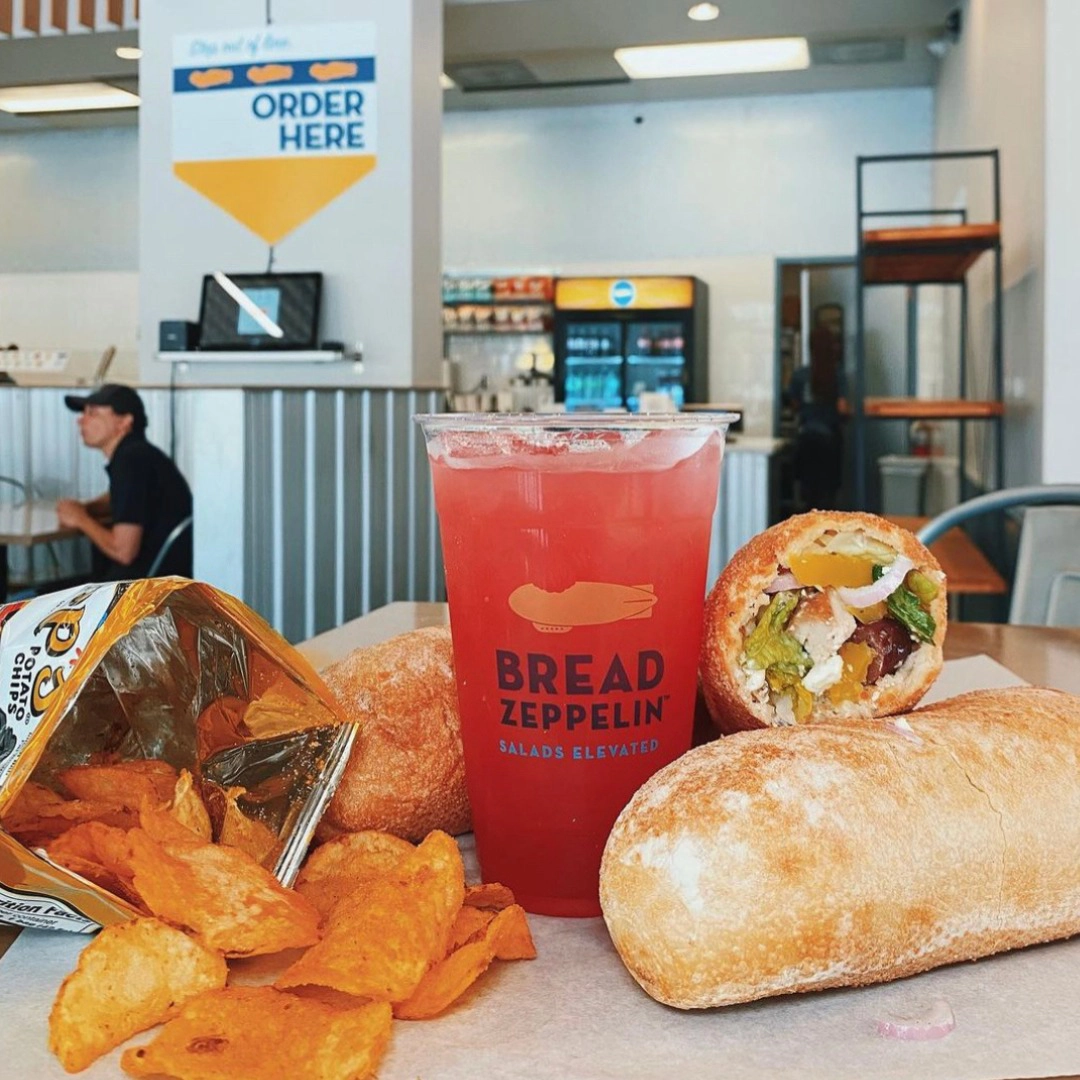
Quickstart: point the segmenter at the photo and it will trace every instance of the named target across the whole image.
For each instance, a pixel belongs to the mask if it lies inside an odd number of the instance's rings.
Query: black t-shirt
[[[121,580],[145,577],[160,549],[175,526],[192,514],[192,496],[189,486],[171,459],[140,434],[130,433],[119,444],[106,468],[109,475],[112,524],[134,524],[143,527],[142,542],[136,558],[131,565],[126,566],[110,561],[106,564],[106,580]],[[158,577],[172,574],[192,577],[192,543],[190,527],[174,542],[157,572]]]

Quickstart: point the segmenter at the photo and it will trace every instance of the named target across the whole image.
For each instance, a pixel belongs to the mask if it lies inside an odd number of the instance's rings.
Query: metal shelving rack
[[[1004,472],[1003,417],[1003,361],[1000,153],[997,149],[866,156],[856,159],[857,245],[856,269],[857,275],[855,374],[851,405],[854,445],[854,491],[857,507],[868,508],[867,425],[874,419],[947,419],[960,424],[959,454],[960,496],[962,500],[966,478],[966,426],[969,421],[989,422],[994,426],[994,488],[1002,486]],[[992,168],[993,221],[970,225],[966,208],[866,210],[864,206],[864,170],[871,165],[985,159]],[[918,365],[917,336],[918,288],[923,285],[952,285],[960,287],[960,327],[959,398],[944,400],[916,398]],[[898,284],[908,287],[908,312],[906,398],[871,398],[866,395],[865,289]],[[987,251],[994,259],[992,371],[992,396],[989,400],[969,401],[967,373],[968,269]],[[867,231],[866,223],[874,218],[953,218],[952,224]]]

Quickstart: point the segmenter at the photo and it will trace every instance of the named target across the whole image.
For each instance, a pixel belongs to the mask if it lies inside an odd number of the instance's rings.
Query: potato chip
[[[133,1077],[171,1077],[194,1080],[363,1080],[374,1072],[389,1042],[392,1022],[390,1006],[373,1002],[344,1009],[262,987],[233,987],[204,994],[186,1004],[178,1017],[168,1022],[152,1043],[125,1051],[120,1064]]]
[[[46,853],[53,861],[94,882],[114,894],[141,908],[141,901],[133,886],[129,843],[127,831],[92,820],[75,826],[46,846]]]
[[[512,892],[507,886],[493,882],[469,886],[466,890],[464,904],[468,906],[498,911],[515,904],[515,898]]]
[[[475,907],[463,906],[456,918],[447,949],[447,955],[460,947],[483,932],[495,916],[496,912]]]
[[[537,958],[537,951],[531,933],[526,914],[523,908],[516,904],[498,913],[496,917],[497,922],[495,939],[496,959],[507,961],[524,959],[529,960]]]
[[[494,915],[480,937],[460,947],[430,969],[407,1000],[393,1004],[394,1017],[407,1020],[429,1019],[440,1014],[458,999],[500,955],[501,939],[508,930],[517,938],[520,933],[520,923],[525,925],[525,935],[529,933],[523,909],[514,905]],[[520,945],[516,942],[508,951],[520,951]]]
[[[72,766],[57,773],[57,780],[75,799],[94,800],[119,804],[136,813],[145,797],[159,804],[170,802],[178,778],[176,770],[164,761],[149,759],[122,762],[106,765],[84,765]]]
[[[224,793],[225,807],[218,842],[243,851],[260,864],[266,866],[272,862],[280,852],[283,843],[271,829],[258,819],[247,815],[238,805],[238,799],[247,793],[243,787],[231,787]]]
[[[185,826],[202,839],[208,842],[212,840],[212,834],[210,818],[191,773],[186,769],[181,772],[175,785],[171,801],[167,807],[181,825]]]
[[[63,981],[49,1016],[50,1046],[68,1072],[79,1071],[132,1036],[167,1019],[179,1005],[198,994],[225,986],[227,970],[224,958],[159,920],[144,918],[106,928],[81,952],[77,968]]]
[[[45,846],[76,825],[91,820],[127,829],[137,824],[134,813],[120,802],[102,802],[98,800],[67,799],[41,784],[27,781],[4,813],[2,823],[5,830],[29,847]]]
[[[391,873],[400,861],[415,850],[414,846],[406,841],[386,833],[369,831],[342,835],[323,844],[308,857],[296,881],[295,890],[311,901],[325,921],[336,903],[355,892],[362,883]]]
[[[145,830],[137,829],[130,833],[135,890],[154,914],[176,925],[189,928],[211,946],[230,956],[255,955],[310,945],[318,940],[318,913],[307,900],[282,886],[271,874],[238,849],[218,845],[166,842],[158,843]]]
[[[372,878],[353,894],[344,898],[331,911],[322,941],[302,956],[276,981],[279,988],[310,984],[326,986],[375,1001],[403,1001],[411,995],[430,964],[443,956],[464,894],[463,864],[456,843],[447,834],[435,831],[399,862],[388,876]]]

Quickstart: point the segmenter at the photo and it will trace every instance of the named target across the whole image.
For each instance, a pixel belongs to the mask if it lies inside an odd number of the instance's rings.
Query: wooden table
[[[983,553],[960,527],[954,527],[930,545],[930,549],[938,560],[946,574],[948,591],[952,595],[1002,595],[1009,589],[1004,579]],[[888,515],[889,520],[914,533],[924,526],[931,519],[924,517]]]
[[[59,522],[55,502],[36,501],[18,504],[0,503],[0,601],[6,597],[8,588],[8,575],[7,546],[31,546],[79,536],[78,530],[63,526]]]
[[[949,629],[945,645],[946,659],[954,659],[985,654],[1007,667],[1028,682],[1050,686],[1080,694],[1080,629],[1050,629],[988,624],[953,624]],[[446,604],[399,602],[388,605],[301,644],[299,649],[316,668],[321,669],[356,648],[369,645],[420,626],[442,625],[448,621]],[[0,926],[0,957],[19,932],[16,928]],[[1080,1080],[1072,1076],[1061,1080]]]

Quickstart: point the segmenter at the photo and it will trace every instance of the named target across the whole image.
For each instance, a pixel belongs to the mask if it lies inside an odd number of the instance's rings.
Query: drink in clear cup
[[[485,880],[502,881],[531,912],[570,916],[599,915],[598,874],[603,847],[616,816],[644,780],[690,748],[709,544],[728,414],[643,416],[592,414],[510,416],[449,414],[418,417],[426,436],[443,548],[467,779],[478,855]]]

